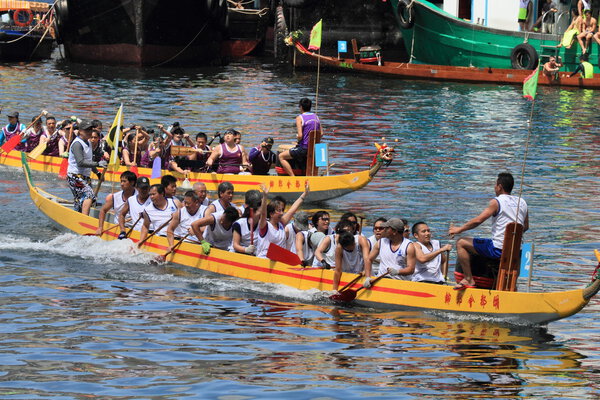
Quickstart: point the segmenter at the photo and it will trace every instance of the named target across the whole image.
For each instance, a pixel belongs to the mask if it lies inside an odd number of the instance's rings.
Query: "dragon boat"
[[[186,176],[180,173],[163,170],[162,174],[171,174],[177,178],[180,185],[186,181],[191,185],[198,181],[206,184],[207,190],[216,192],[219,184],[225,181],[231,182],[234,186],[237,193],[244,193],[249,190],[258,188],[262,183],[270,188],[270,196],[280,196],[289,201],[294,200],[303,193],[306,180],[310,185],[310,192],[305,202],[315,202],[327,200],[341,196],[360,189],[367,185],[374,177],[383,165],[389,165],[393,159],[393,148],[383,145],[376,144],[377,150],[368,169],[358,172],[336,175],[311,176],[263,175],[243,175],[193,172]],[[29,160],[30,168],[37,171],[59,174],[64,158],[43,155]],[[0,165],[15,167],[21,168],[23,153],[13,150],[8,153],[0,151]],[[109,168],[105,175],[105,182],[119,182],[121,173],[132,168],[120,165],[116,170]],[[152,169],[139,167],[135,173],[139,176],[144,176],[149,178],[152,184],[160,182],[160,178],[152,178]]]
[[[457,315],[463,318],[488,319],[520,325],[541,325],[573,315],[580,311],[600,289],[600,277],[595,273],[591,283],[587,287],[565,291],[547,292],[518,292],[471,288],[460,291],[453,290],[453,286],[389,279],[382,279],[369,289],[357,291],[355,302],[361,305],[384,309],[411,310]],[[215,249],[205,256],[199,244],[183,242],[177,249],[166,257],[165,261],[217,274],[268,283],[285,285],[301,290],[324,290],[323,299],[328,299],[326,291],[331,291],[334,271],[324,269],[302,268],[267,259]],[[60,228],[84,235],[94,234],[98,225],[97,210],[93,209],[90,217],[77,212],[69,206],[69,202],[49,193],[38,187],[33,183],[25,155],[21,156],[30,195],[37,208]],[[165,237],[153,236],[142,245],[143,250],[162,255],[167,251],[168,243]],[[107,222],[101,238],[105,240],[115,240],[119,236],[112,223]],[[344,285],[351,282],[357,275],[342,273],[340,284]],[[133,231],[130,239],[134,242],[139,242],[139,232]],[[360,289],[360,283],[350,285],[351,289]]]

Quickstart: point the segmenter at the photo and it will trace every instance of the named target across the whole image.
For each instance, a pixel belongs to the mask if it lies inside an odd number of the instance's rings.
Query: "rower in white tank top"
[[[251,231],[250,227],[249,218],[243,217],[245,218],[241,218],[234,222],[233,226],[233,230],[240,234],[240,246],[245,247],[243,248],[250,246],[251,242]],[[256,225],[254,234],[256,240],[257,233],[256,229]],[[232,245],[229,250],[235,252]],[[258,224],[256,220],[255,225]]]
[[[135,223],[134,230],[139,231],[141,230],[143,223],[143,218],[138,218],[143,212],[146,207],[152,202],[149,196],[144,203],[140,203],[137,194],[128,198],[127,202],[129,206],[129,214],[131,217],[131,221],[125,223],[125,226],[130,227]]]
[[[363,258],[361,245],[359,243],[359,236],[358,234],[354,236],[355,245],[353,250],[349,251],[342,247],[343,252],[342,255],[342,271],[350,273],[362,273],[364,266],[364,262]]]
[[[257,252],[256,250],[257,257],[266,258],[267,253],[270,243],[273,243],[281,247],[286,248],[287,239],[284,225],[282,223],[278,223],[278,227],[276,228],[269,222],[267,222],[267,230],[264,236],[261,235],[259,230],[257,245]]]
[[[439,254],[429,261],[424,263],[421,263],[416,259],[415,270],[412,276],[412,281],[425,281],[435,283],[444,282],[444,278],[441,271],[442,255]],[[438,240],[431,239],[430,242],[433,248],[430,250],[423,244],[417,241],[413,242],[413,246],[420,246],[422,250],[423,254],[429,254],[438,250],[440,250],[440,244]]]
[[[113,194],[113,205],[115,224],[117,217],[121,212],[128,199],[124,199],[123,190],[120,191]],[[131,214],[129,211],[126,215],[126,219],[130,218]],[[135,191],[131,197],[137,196],[137,190],[133,190]],[[134,221],[130,221],[132,222],[126,223],[126,226],[130,226]]]
[[[203,214],[202,206],[199,207],[195,214],[192,215],[188,212],[187,207],[183,206],[179,211],[179,225],[175,228],[173,232],[175,236],[181,238],[185,237],[189,232],[189,228],[194,221],[200,219]],[[197,236],[190,234],[184,241],[198,241]]]
[[[233,234],[233,223],[228,230],[224,228],[220,221],[223,212],[216,212],[212,214],[214,221],[212,224],[206,226],[203,236],[206,241],[210,243],[212,247],[217,248],[223,250],[228,250],[231,245]]]
[[[405,238],[404,239],[396,251],[392,250],[391,243],[388,238],[381,238],[379,242],[379,252],[380,262],[378,276],[382,275],[387,272],[387,268],[393,268],[399,270],[407,267],[406,256],[406,250],[411,241]],[[412,275],[394,275],[390,274],[386,276],[394,279],[407,280],[411,280]]]
[[[160,209],[155,207],[154,203],[150,202],[148,206],[145,207],[144,211],[150,220],[149,231],[153,232],[162,226],[162,227],[156,234],[160,236],[166,236],[167,227],[165,223],[169,220],[174,212],[178,210],[177,206],[172,198],[166,198],[167,203],[164,209]]]
[[[331,268],[335,268],[335,257],[336,237],[336,233],[330,235],[326,235],[330,238],[330,245],[327,250],[323,252],[323,259],[328,263]],[[313,267],[323,268],[323,264],[315,257],[313,261]]]

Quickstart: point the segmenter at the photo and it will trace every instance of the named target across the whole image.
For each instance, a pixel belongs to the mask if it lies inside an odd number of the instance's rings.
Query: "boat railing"
[[[559,27],[561,26],[559,23],[564,16],[567,15],[570,19],[570,12],[566,11],[562,12],[556,17],[554,24],[555,27]],[[559,35],[565,34],[564,33],[564,31],[560,32],[554,32]],[[568,23],[564,26],[568,27],[570,22],[571,21],[567,21]],[[565,30],[566,32],[566,27]]]

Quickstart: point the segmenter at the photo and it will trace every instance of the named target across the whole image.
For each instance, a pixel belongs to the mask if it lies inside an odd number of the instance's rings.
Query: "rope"
[[[181,50],[172,57],[168,59],[167,60],[155,65],[152,65],[151,68],[158,67],[170,62],[176,58],[186,50],[198,37],[203,31],[208,23],[205,23],[200,30],[188,44]]]

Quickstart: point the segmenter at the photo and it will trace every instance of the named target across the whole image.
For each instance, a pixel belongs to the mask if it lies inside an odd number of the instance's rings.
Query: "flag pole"
[[[319,50],[318,56],[317,61],[318,59],[317,72],[316,90],[315,99],[315,114],[319,113],[318,112],[318,95],[319,91],[320,71],[320,48]]]

